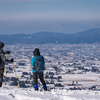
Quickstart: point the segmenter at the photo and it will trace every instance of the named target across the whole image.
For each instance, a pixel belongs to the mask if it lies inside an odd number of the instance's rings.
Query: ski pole
[[[5,83],[6,85],[7,75],[8,68],[8,64],[7,62],[6,73],[5,79]],[[8,61],[9,59],[9,53],[8,55]]]
[[[14,63],[13,64],[12,62],[15,73],[16,79],[18,84],[18,88],[20,88],[19,82],[18,79],[15,68]]]

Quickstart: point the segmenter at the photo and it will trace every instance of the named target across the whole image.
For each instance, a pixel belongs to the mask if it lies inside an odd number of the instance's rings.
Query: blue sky
[[[100,0],[0,0],[0,34],[15,34],[26,33],[26,34],[38,32],[42,31],[46,31],[64,33],[73,33],[86,30],[93,28],[100,28],[100,10],[99,12],[100,6]]]

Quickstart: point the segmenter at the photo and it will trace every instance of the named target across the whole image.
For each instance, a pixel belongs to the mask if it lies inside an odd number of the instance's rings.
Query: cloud
[[[100,14],[98,10],[93,8],[93,6],[89,6],[87,3],[87,5],[80,3],[80,6],[77,2],[79,1],[83,1],[85,0],[0,0],[1,5],[0,6],[0,20],[100,20]],[[69,3],[65,3],[62,1],[72,1]],[[41,2],[39,1],[44,2],[42,3],[31,3],[32,2]],[[51,3],[44,3],[46,1],[47,2],[53,2]],[[5,5],[1,3],[3,3],[8,3]],[[60,1],[59,3],[55,3],[59,1]],[[77,1],[76,4],[75,1]],[[23,3],[18,3],[21,2]],[[31,2],[29,3],[26,2]],[[88,2],[89,4],[89,1]],[[98,8],[99,10],[99,7]]]
[[[9,14],[6,13],[1,15],[0,18],[2,20],[100,20],[100,14],[98,13],[99,14],[95,13],[91,13],[79,11],[72,10],[74,11],[63,10],[59,10],[61,11],[54,11],[48,12],[34,13],[13,13],[15,14],[11,13],[12,14],[8,13]]]

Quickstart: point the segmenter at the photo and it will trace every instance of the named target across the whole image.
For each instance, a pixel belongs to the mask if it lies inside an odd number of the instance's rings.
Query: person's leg
[[[33,73],[33,84],[35,85],[33,85],[35,90],[38,90],[38,77],[37,72],[35,73]]]
[[[3,78],[4,68],[0,68],[0,87],[2,87]]]
[[[43,85],[44,90],[47,91],[47,87],[45,81],[44,80],[44,76],[43,72],[41,73],[39,73],[39,78],[41,82]]]
[[[0,87],[2,87],[2,85],[3,77],[0,77]]]

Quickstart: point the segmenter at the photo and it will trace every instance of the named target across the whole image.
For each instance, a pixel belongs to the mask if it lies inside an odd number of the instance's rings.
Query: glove
[[[8,51],[5,53],[10,54],[11,51]]]
[[[11,59],[11,63],[14,62],[14,59]]]

